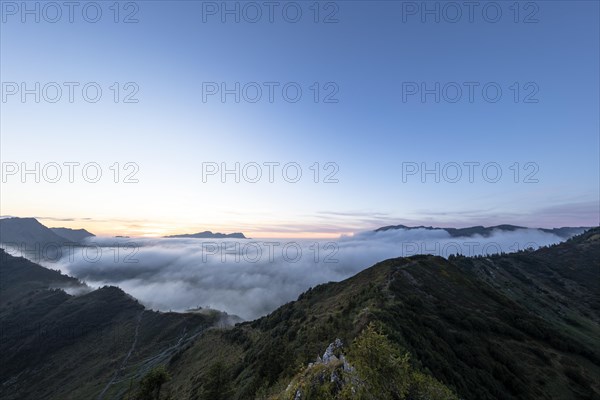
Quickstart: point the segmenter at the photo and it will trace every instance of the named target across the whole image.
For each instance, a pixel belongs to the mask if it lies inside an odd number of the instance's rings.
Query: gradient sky
[[[452,9],[441,10],[439,23],[430,15],[406,13],[423,2],[363,1],[320,2],[319,23],[314,22],[314,1],[298,1],[303,15],[296,24],[283,19],[281,1],[270,24],[265,5],[259,23],[248,22],[242,10],[239,23],[231,16],[202,14],[214,3],[197,1],[145,1],[120,3],[119,23],[114,23],[113,2],[99,2],[103,14],[97,24],[83,19],[81,1],[70,24],[67,8],[56,24],[44,20],[54,18],[54,10],[40,8],[40,22],[21,12],[22,2],[2,2],[0,61],[2,88],[0,154],[5,172],[11,162],[33,167],[34,163],[96,162],[104,173],[99,183],[87,183],[77,168],[73,184],[64,176],[57,184],[18,174],[3,177],[0,206],[2,215],[36,216],[49,226],[84,227],[96,233],[157,235],[205,230],[245,232],[254,237],[330,236],[397,223],[448,226],[509,223],[538,227],[597,225],[599,220],[599,131],[600,11],[598,1],[551,1],[521,2],[516,24],[513,1],[498,1],[488,7],[487,21],[481,11],[490,2],[480,2],[470,22],[467,8],[457,24],[446,20],[455,16]],[[296,162],[302,167],[303,177],[298,183],[287,183],[277,168],[274,184],[264,177],[259,183],[220,181],[219,175],[202,182],[202,163]],[[267,100],[266,89],[258,103],[211,97],[203,103],[203,83],[268,82],[298,82],[304,94],[298,103],[285,102],[278,88],[273,104]],[[104,91],[98,103],[85,102],[77,88],[73,104],[68,101],[66,88],[58,103],[6,94],[11,82],[44,85],[51,82],[97,82]],[[432,167],[464,162],[497,163],[503,171],[499,183],[487,182],[476,167],[473,183],[465,175],[457,183],[416,175],[403,178],[403,162]],[[429,88],[451,82],[478,82],[472,103],[465,89],[459,102],[434,101],[434,95],[403,97],[403,82],[425,83]],[[314,102],[310,85],[319,82],[321,96],[329,92],[328,81],[338,86],[337,103]],[[495,104],[482,98],[481,87],[495,81],[504,92]],[[122,103],[127,81],[138,85],[137,103]],[[123,183],[125,162],[138,165],[137,183]],[[337,183],[323,183],[327,161],[338,165]],[[525,182],[526,164],[536,165],[535,182]],[[116,81],[121,84],[120,101],[115,104],[110,86]],[[314,184],[311,166],[317,161],[321,169],[320,182]],[[114,183],[110,166],[120,162],[120,183]],[[537,86],[536,104],[522,101]],[[126,15],[134,11],[139,23],[122,23]],[[497,5],[503,13],[497,23],[490,22]],[[323,23],[323,18],[333,12],[338,23]],[[514,102],[514,82],[520,87],[519,102]],[[519,162],[518,184],[510,167]],[[431,10],[446,3],[426,2]]]

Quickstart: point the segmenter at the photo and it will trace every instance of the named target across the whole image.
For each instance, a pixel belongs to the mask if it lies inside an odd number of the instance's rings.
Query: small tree
[[[204,400],[225,400],[229,399],[231,390],[230,373],[221,361],[216,361],[210,368],[207,374],[205,383],[204,383],[200,398]]]
[[[409,364],[409,353],[399,348],[370,323],[354,341],[349,350],[347,360],[342,353],[339,358],[325,362],[320,360],[297,373],[285,390],[270,398],[276,400],[295,400],[299,398],[303,400],[460,400],[451,390],[433,377],[416,370]]]
[[[138,392],[136,396],[136,400],[160,400],[160,392],[163,384],[172,378],[164,366],[163,365],[154,368],[143,377],[139,384]]]
[[[359,398],[385,400],[403,399],[407,394],[410,382],[410,376],[409,353],[403,353],[389,341],[386,336],[378,332],[373,324],[369,324],[366,329],[355,339],[348,355],[349,360],[356,370],[361,380]]]
[[[433,377],[417,371],[412,373],[408,399],[414,400],[459,400],[458,396],[450,389]]]

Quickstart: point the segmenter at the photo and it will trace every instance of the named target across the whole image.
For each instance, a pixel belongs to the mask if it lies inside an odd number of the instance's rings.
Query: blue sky
[[[240,9],[239,22],[229,13],[222,22],[222,2],[180,1],[120,2],[117,24],[111,2],[98,2],[103,15],[93,24],[95,8],[79,1],[70,24],[67,8],[53,24],[54,10],[39,2],[40,22],[31,14],[23,14],[21,2],[3,2],[0,46],[2,93],[1,113],[2,215],[43,216],[49,225],[85,226],[97,232],[151,235],[199,230],[243,231],[258,236],[328,236],[397,223],[451,226],[510,223],[532,226],[597,225],[599,217],[599,167],[599,3],[595,1],[548,1],[526,2],[478,2],[470,22],[467,8],[461,5],[462,16],[453,24],[456,9],[441,2],[426,2],[427,9],[440,8],[439,23],[433,14],[423,14],[422,2],[364,1],[319,2],[317,24],[313,1],[279,2],[269,23],[266,2],[256,2],[264,15],[253,24],[254,10],[244,3],[227,2],[227,7]],[[103,173],[101,181],[92,184],[76,174],[73,183],[63,178],[56,183],[21,176],[22,163],[31,168],[38,161],[42,169],[50,163],[98,163]],[[263,179],[256,183],[211,174],[203,183],[203,163],[225,163],[232,169],[236,163],[262,165]],[[29,89],[56,81],[64,89],[59,101],[51,104],[52,88],[36,103],[33,95],[8,94],[24,82]],[[296,184],[285,181],[277,168],[273,184],[265,178],[265,162],[300,165],[302,177]],[[230,93],[222,103],[220,93],[209,95],[205,91],[215,83],[233,88],[240,83],[240,103]],[[103,90],[96,104],[83,99],[80,88],[92,81]],[[303,96],[296,102],[286,101],[281,89],[286,85],[300,88]],[[136,164],[138,183],[122,183],[127,162]],[[440,100],[433,95],[408,94],[406,90],[437,87]],[[69,102],[64,82],[77,82],[73,102]],[[439,163],[439,177],[419,174],[422,166],[432,169]],[[265,82],[274,82],[274,100],[270,103]],[[110,168],[117,161],[121,173],[116,184]],[[467,177],[469,162],[477,162],[472,183]],[[252,104],[255,86],[262,87],[262,99]],[[409,164],[419,166],[418,173],[402,176]],[[323,183],[324,176],[332,171],[339,183]],[[136,104],[122,101],[137,87]],[[456,165],[461,167],[462,179],[452,182]],[[119,83],[118,103],[114,101],[114,81]],[[299,21],[292,24],[296,9],[303,11]],[[138,23],[123,23],[131,12]],[[6,174],[11,165],[21,169],[14,175]],[[468,95],[468,85],[474,88],[472,102]],[[334,103],[322,101],[333,92]],[[338,22],[323,23],[328,15]],[[498,168],[503,176],[493,183]],[[495,89],[503,90],[495,102]],[[321,170],[316,184],[314,169]],[[313,101],[318,86],[319,102]]]

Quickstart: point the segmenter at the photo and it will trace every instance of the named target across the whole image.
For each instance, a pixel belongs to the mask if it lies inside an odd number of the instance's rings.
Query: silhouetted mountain
[[[91,233],[84,229],[73,229],[61,227],[57,228],[48,228],[53,232],[58,235],[72,242],[80,242],[89,237],[94,237],[95,235]]]
[[[0,219],[0,243],[11,255],[20,256],[24,256],[36,262],[47,261],[56,261],[69,252],[64,246],[82,246],[82,240],[86,237],[95,236],[83,229],[75,230],[64,228],[48,228],[34,218],[19,218],[15,217]]]
[[[592,227],[563,227],[559,228],[554,228],[550,229],[538,228],[540,230],[545,232],[554,234],[562,238],[567,239],[580,234],[591,228]]]
[[[387,226],[376,229],[375,232],[380,232],[394,230],[413,230],[417,229],[434,230],[442,230],[447,232],[453,237],[470,237],[475,235],[479,235],[484,237],[488,237],[496,231],[513,231],[523,229],[536,229],[545,232],[554,234],[562,238],[566,239],[578,234],[582,233],[591,227],[566,227],[549,229],[541,228],[530,228],[519,226],[504,224],[490,227],[478,226],[463,228],[441,228],[429,226],[421,226],[411,227],[403,225],[399,225]]]
[[[64,237],[60,236],[42,224],[34,218],[15,218],[6,218],[0,219],[0,243],[8,243],[18,245],[24,244],[31,245],[44,245],[49,243],[60,244],[66,241]]]
[[[213,233],[210,231],[205,231],[193,234],[182,234],[178,235],[164,236],[167,238],[190,238],[211,239],[219,238],[241,239],[247,239],[243,233],[233,233],[229,234],[217,233]]]

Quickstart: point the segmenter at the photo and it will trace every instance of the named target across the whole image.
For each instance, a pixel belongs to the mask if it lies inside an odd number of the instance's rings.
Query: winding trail
[[[128,361],[136,348],[138,340],[138,335],[144,310],[138,315],[134,338],[133,342],[127,354],[113,375],[111,379],[97,397],[97,400],[102,400],[111,387],[118,386],[129,380],[142,377],[153,368],[168,360],[195,340],[200,335],[213,326],[209,324],[201,325],[189,332],[186,325],[184,326],[180,336],[177,338],[175,343],[168,345],[157,353],[138,361],[133,364],[128,365]],[[129,389],[126,387],[122,387],[110,397],[120,400]],[[133,370],[135,372],[127,374],[129,376],[122,376],[126,367]]]
[[[115,383],[115,381],[121,372],[125,367],[137,344],[139,333],[139,328],[141,324],[142,317],[145,310],[142,310],[138,315],[135,330],[134,338],[131,346],[128,352],[118,368],[113,375],[111,379],[107,384],[101,393],[98,395],[97,400],[101,400],[110,387]]]
[[[178,338],[176,343],[167,347],[158,353],[137,362],[136,364],[130,365],[130,368],[136,369],[135,370],[133,377],[138,378],[142,377],[146,374],[153,368],[171,358],[175,354],[192,342],[200,335],[210,328],[210,325],[202,325],[192,332],[188,332],[187,327],[184,328],[180,337]],[[113,386],[130,380],[133,376],[126,377],[122,377],[119,380],[115,380],[118,376],[113,379]],[[128,390],[127,387],[122,387],[120,391],[114,395],[118,399],[122,398],[126,391]]]

